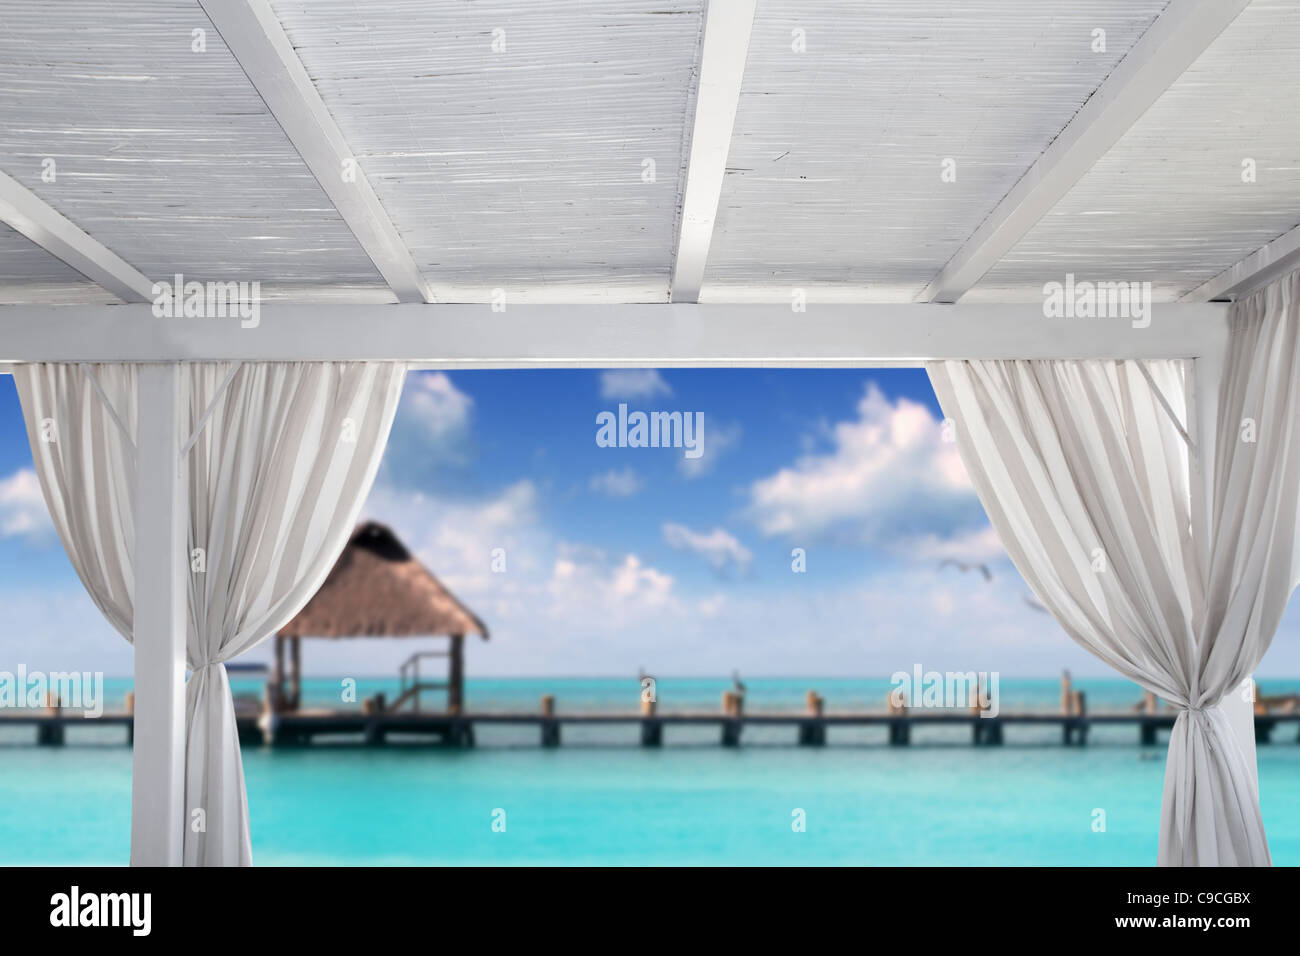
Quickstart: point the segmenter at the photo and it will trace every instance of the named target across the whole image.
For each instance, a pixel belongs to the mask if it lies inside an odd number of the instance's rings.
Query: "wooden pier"
[[[1174,710],[1157,711],[1151,699],[1132,711],[1087,713],[1082,692],[1072,691],[1060,713],[1008,712],[986,717],[977,709],[931,709],[900,706],[890,700],[887,710],[856,712],[827,712],[824,697],[810,690],[803,712],[746,712],[741,695],[728,690],[718,711],[663,712],[655,701],[642,701],[639,710],[622,713],[561,713],[553,695],[544,695],[536,712],[480,712],[416,711],[385,708],[382,695],[367,700],[361,709],[344,711],[303,709],[282,711],[237,709],[240,742],[280,747],[304,746],[318,740],[375,746],[393,743],[429,743],[454,747],[474,747],[476,728],[508,725],[537,727],[539,745],[551,748],[561,746],[563,727],[638,727],[641,747],[662,747],[666,728],[714,727],[722,747],[740,746],[747,728],[790,727],[793,745],[824,747],[837,728],[880,727],[891,746],[906,746],[913,742],[913,731],[938,727],[967,727],[972,745],[980,747],[1004,745],[1006,727],[1058,727],[1065,746],[1085,746],[1092,727],[1135,726],[1140,746],[1157,746],[1160,732],[1171,730],[1177,715]],[[0,710],[0,727],[29,726],[36,728],[36,743],[45,746],[61,746],[83,729],[111,726],[123,728],[125,743],[131,743],[133,716],[130,711],[106,713],[95,719],[52,706],[39,710]],[[1270,744],[1277,729],[1288,724],[1300,731],[1300,709],[1290,703],[1278,710],[1256,705],[1255,731],[1258,744]]]

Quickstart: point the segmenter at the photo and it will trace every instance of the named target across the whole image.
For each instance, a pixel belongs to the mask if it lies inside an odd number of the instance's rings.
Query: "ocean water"
[[[888,748],[881,729],[831,734],[830,745],[820,749],[794,747],[790,728],[746,735],[744,747],[728,751],[716,745],[716,730],[668,730],[662,751],[639,749],[634,726],[576,734],[566,727],[564,746],[552,751],[535,747],[535,732],[482,727],[473,751],[404,746],[376,749],[323,745],[294,750],[244,749],[255,861],[261,864],[613,864],[1148,865],[1155,861],[1165,747],[1139,748],[1134,727],[1092,734],[1087,748],[1062,748],[1055,733],[1009,727],[1005,747],[973,749],[966,732],[916,731],[910,748]],[[119,731],[94,727],[71,731],[65,748],[36,748],[26,738],[0,740],[0,863],[124,863],[128,857],[131,760]],[[542,692],[556,692],[560,709],[632,709],[639,686],[628,679],[470,680],[467,693],[471,710],[533,708]],[[1276,864],[1300,865],[1300,748],[1289,725],[1259,755],[1263,814]],[[861,709],[885,698],[886,681],[748,681],[747,709],[794,709],[811,686],[827,696],[828,709]],[[727,680],[660,681],[662,709],[715,707]],[[1060,695],[1057,681],[1006,681],[1001,684],[1003,710],[1055,708]],[[1128,708],[1139,695],[1126,681],[1076,681],[1094,710]],[[320,702],[336,694],[337,681],[312,681],[305,696]],[[1281,692],[1286,687],[1265,681],[1264,692]],[[1103,811],[1105,832],[1093,829]]]

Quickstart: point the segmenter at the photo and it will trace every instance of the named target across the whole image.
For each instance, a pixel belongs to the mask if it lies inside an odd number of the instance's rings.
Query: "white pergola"
[[[1300,127],[1294,87],[1300,32],[1298,0],[888,0],[867,4],[806,0],[523,0],[473,4],[455,0],[128,0],[44,5],[8,0],[0,15],[0,362],[147,362],[138,382],[133,862],[175,865],[182,858],[184,733],[185,490],[179,476],[179,363],[202,360],[394,360],[425,368],[917,365],[936,358],[1191,359],[1193,468],[1212,460],[1229,303],[1300,266]],[[1151,283],[1151,320],[1046,318],[1043,286],[1072,273],[1081,280]],[[154,317],[155,282],[260,282],[260,320]],[[1232,719],[1253,759],[1250,708],[1240,703]]]

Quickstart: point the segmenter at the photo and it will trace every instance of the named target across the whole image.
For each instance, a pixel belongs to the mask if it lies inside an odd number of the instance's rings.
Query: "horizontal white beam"
[[[151,280],[85,232],[24,186],[4,173],[0,173],[0,220],[114,295],[126,302],[151,302],[153,297]]]
[[[728,0],[709,3],[701,51],[701,66],[677,248],[671,288],[671,301],[687,303],[698,301],[714,227],[739,100],[757,0]]]
[[[432,302],[431,293],[410,253],[354,157],[267,0],[199,0],[205,12],[311,172],[400,302]]]
[[[1247,0],[1170,0],[1169,4],[1060,133],[917,299],[923,302],[956,302],[1025,236],[1114,145],[1251,1]]]
[[[1240,299],[1261,287],[1300,267],[1300,226],[1297,226],[1182,297],[1182,301],[1190,302]]]
[[[0,306],[0,361],[353,360],[399,360],[432,367],[463,368],[662,366],[800,366],[910,364],[941,358],[1191,358],[1219,351],[1226,335],[1226,306],[1214,303],[1154,304],[1146,328],[1137,328],[1127,319],[1044,318],[1042,304],[810,305],[800,314],[783,305],[515,305],[500,313],[484,305],[262,305],[255,327],[242,327],[240,318],[155,318],[149,306]]]

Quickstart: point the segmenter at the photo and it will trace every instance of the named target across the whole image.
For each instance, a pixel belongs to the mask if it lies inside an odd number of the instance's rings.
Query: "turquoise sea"
[[[741,749],[723,750],[710,729],[669,730],[662,751],[639,749],[634,726],[576,732],[566,727],[563,747],[545,751],[535,746],[535,730],[480,728],[477,748],[463,752],[407,745],[378,749],[322,745],[299,750],[244,749],[255,859],[260,864],[977,864],[1150,865],[1155,859],[1165,747],[1141,749],[1133,727],[1093,733],[1087,748],[1062,748],[1056,731],[1009,727],[1005,747],[973,749],[966,731],[935,729],[915,733],[912,747],[889,748],[880,729],[835,732],[824,749],[797,748],[789,728],[747,734]],[[30,730],[0,739],[0,863],[124,863],[128,857],[131,760],[119,729],[89,727],[72,731],[65,748],[36,748]],[[471,710],[533,709],[542,693],[556,693],[561,710],[631,710],[639,688],[632,679],[469,680],[466,693]],[[1289,725],[1259,752],[1263,814],[1276,864],[1300,865],[1300,748]],[[888,681],[843,679],[747,680],[746,709],[796,709],[810,687],[826,696],[828,710],[874,708],[883,703]],[[660,679],[658,690],[663,710],[715,708],[728,680]],[[1002,710],[1054,709],[1059,699],[1058,681],[1002,681]],[[1077,679],[1093,711],[1128,709],[1140,695],[1127,681]],[[314,679],[305,688],[308,703],[338,705],[339,681]],[[1262,681],[1264,694],[1297,690],[1300,682]],[[361,682],[360,695],[395,686],[377,679]],[[109,705],[128,685],[110,681]],[[1098,810],[1104,811],[1105,832],[1094,830]]]

